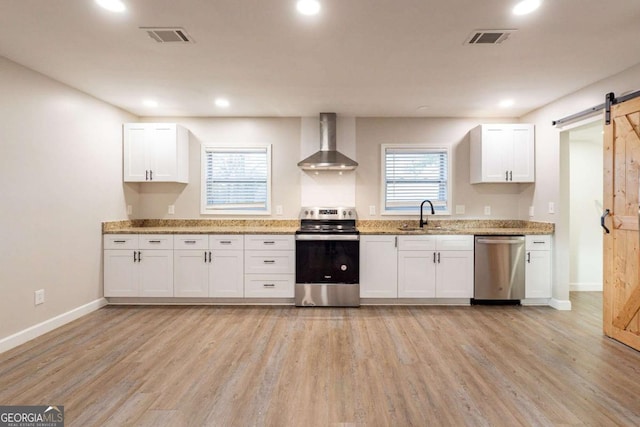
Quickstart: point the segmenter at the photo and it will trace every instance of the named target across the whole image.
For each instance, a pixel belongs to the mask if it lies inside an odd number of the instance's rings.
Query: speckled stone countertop
[[[479,235],[531,235],[554,234],[554,223],[516,220],[430,220],[423,229],[419,229],[419,221],[415,220],[362,220],[357,222],[360,234],[383,234],[406,235],[418,235],[422,234],[433,235],[454,235],[458,234]]]
[[[151,220],[130,220],[106,222],[102,223],[102,234],[294,234],[299,227],[299,220],[225,220],[197,219]],[[554,223],[514,220],[430,220],[424,228],[420,230],[418,220],[358,220],[357,226],[361,234],[365,235],[370,234],[417,235],[423,234],[432,235],[436,234],[445,235],[465,234],[474,235],[525,235],[554,234]]]
[[[207,219],[201,220],[184,219],[168,220],[135,220],[106,222],[102,223],[103,234],[294,234],[300,224],[299,220],[211,220]]]

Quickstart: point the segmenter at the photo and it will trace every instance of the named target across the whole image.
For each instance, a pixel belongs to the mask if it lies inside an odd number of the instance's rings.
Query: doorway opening
[[[602,230],[598,224],[603,211],[603,164],[604,122],[599,118],[562,132],[561,139],[567,145],[563,151],[568,158],[563,159],[562,163],[568,166],[569,238],[569,291],[602,291],[603,265],[603,243]]]

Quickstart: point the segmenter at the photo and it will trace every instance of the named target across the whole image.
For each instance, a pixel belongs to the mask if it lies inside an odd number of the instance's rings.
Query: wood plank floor
[[[601,293],[572,293],[573,311],[563,312],[544,307],[362,307],[358,309],[270,307],[106,307],[28,343],[0,355],[0,404],[64,404],[67,426],[270,426],[551,425],[640,425],[640,353],[601,335]]]

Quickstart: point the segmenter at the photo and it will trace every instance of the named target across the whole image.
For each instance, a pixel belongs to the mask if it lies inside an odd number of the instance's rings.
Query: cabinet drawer
[[[137,234],[112,234],[110,235],[104,235],[103,238],[104,245],[104,249],[138,249],[138,244],[139,242]]]
[[[245,284],[244,297],[265,298],[294,298],[294,275],[245,275]]]
[[[139,249],[173,249],[173,235],[139,235]]]
[[[435,250],[436,246],[436,236],[430,235],[423,235],[421,236],[398,236],[398,249],[402,251],[403,250]]]
[[[526,250],[551,250],[551,235],[526,235],[525,238],[526,246]]]
[[[210,235],[209,238],[209,245],[210,249],[215,250],[242,250],[244,246],[244,237],[241,235]]]
[[[440,235],[442,236],[437,236],[436,245],[436,250],[474,250],[474,236],[470,235]]]
[[[173,245],[174,249],[196,249],[200,250],[209,248],[209,235],[201,235],[195,234],[193,235],[174,235]]]
[[[264,273],[271,274],[293,274],[295,266],[294,251],[245,251],[245,273],[248,274]]]
[[[290,235],[246,235],[244,237],[245,249],[252,250],[294,250],[294,236]]]

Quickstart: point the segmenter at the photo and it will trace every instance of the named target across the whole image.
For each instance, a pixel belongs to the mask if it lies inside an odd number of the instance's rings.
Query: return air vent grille
[[[516,30],[510,29],[512,30],[476,30],[472,32],[466,40],[465,44],[475,45],[476,44],[499,44],[506,40]]]
[[[140,29],[146,32],[154,40],[159,43],[176,43],[180,44],[187,43],[193,43],[193,40],[183,28],[173,27],[166,28],[150,27],[140,27]]]

